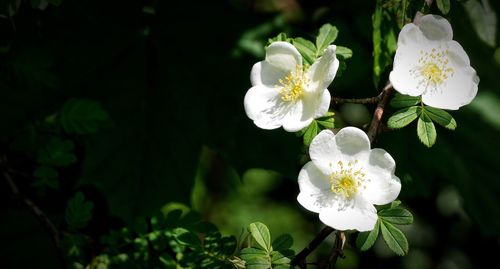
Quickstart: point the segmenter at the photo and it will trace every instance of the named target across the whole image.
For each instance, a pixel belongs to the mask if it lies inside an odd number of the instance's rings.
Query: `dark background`
[[[304,211],[295,200],[298,189],[296,177],[304,161],[304,151],[299,137],[281,130],[260,130],[245,116],[242,99],[250,86],[249,75],[251,66],[262,58],[267,39],[281,32],[312,39],[322,24],[331,23],[341,30],[336,44],[351,48],[354,53],[345,70],[328,89],[336,97],[370,97],[379,94],[372,77],[372,16],[376,1],[303,1],[291,0],[261,1],[239,0],[217,1],[88,1],[64,0],[59,6],[50,5],[42,10],[30,1],[21,1],[17,10],[9,15],[8,4],[16,1],[2,1],[0,27],[0,149],[3,169],[22,171],[13,178],[23,194],[30,198],[59,226],[64,228],[64,209],[69,198],[81,190],[94,204],[93,217],[85,232],[96,238],[112,229],[133,223],[136,218],[150,216],[161,209],[192,207],[219,226],[224,233],[237,235],[251,222],[259,220],[269,225],[273,233],[291,233],[295,238],[294,250],[302,249],[321,226],[316,215]],[[380,240],[370,252],[361,253],[349,244],[346,248],[346,259],[339,261],[339,268],[369,267],[374,268],[477,268],[496,261],[500,243],[500,163],[497,158],[500,147],[500,87],[497,79],[500,72],[500,49],[497,45],[498,30],[474,28],[473,22],[484,17],[470,15],[465,3],[451,0],[452,8],[448,17],[454,29],[454,39],[463,45],[480,77],[479,94],[473,103],[452,113],[459,125],[454,132],[438,127],[437,144],[429,150],[418,141],[415,124],[401,130],[381,133],[374,146],[385,148],[397,162],[397,174],[404,182],[400,199],[415,215],[415,224],[404,228],[410,243],[410,254],[403,258],[393,256]],[[3,178],[0,184],[0,268],[59,268],[56,251],[45,228],[13,194]],[[37,179],[31,175],[37,167],[37,153],[53,136],[50,118],[59,115],[65,103],[72,98],[96,100],[110,116],[96,131],[83,135],[59,132],[57,136],[74,141],[76,162],[59,168],[58,188],[36,186]],[[370,120],[373,107],[344,106],[335,108],[339,126],[352,124],[361,126]],[[498,1],[490,1],[492,12],[498,14],[500,6]],[[479,37],[493,36],[493,43]],[[385,82],[389,69],[380,78]],[[431,12],[440,14],[434,5]]]

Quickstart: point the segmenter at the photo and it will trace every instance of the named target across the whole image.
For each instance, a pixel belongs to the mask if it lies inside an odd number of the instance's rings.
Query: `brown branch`
[[[354,98],[346,98],[332,97],[331,103],[334,104],[350,103],[361,104],[375,104],[379,102],[379,101],[382,97],[382,93],[381,93],[377,96],[366,98],[362,98],[358,99]]]
[[[382,117],[386,106],[387,105],[394,90],[391,83],[389,81],[384,88],[381,93],[382,97],[377,104],[377,106],[374,112],[372,120],[368,129],[367,135],[368,135],[370,142],[373,142],[375,138],[378,134],[380,130]]]
[[[60,232],[43,211],[32,201],[24,195],[22,194],[9,173],[4,170],[3,175],[7,182],[15,198],[17,198],[24,202],[24,203],[30,210],[46,228],[50,233],[56,247],[60,247]]]
[[[318,263],[318,268],[323,268],[330,269],[335,267],[336,262],[339,257],[344,258],[343,251],[343,249],[346,239],[344,232],[340,231],[337,231],[336,234],[335,243],[332,251],[328,257],[328,258],[319,264]]]
[[[328,226],[325,226],[308,245],[307,247],[306,247],[295,256],[291,263],[291,266],[298,266],[301,268],[306,268],[307,266],[306,261],[306,257],[311,253],[318,247],[320,243],[324,241],[331,233],[335,231],[336,230]]]

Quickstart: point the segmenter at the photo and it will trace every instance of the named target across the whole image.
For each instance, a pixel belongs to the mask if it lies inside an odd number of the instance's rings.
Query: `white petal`
[[[317,91],[321,91],[327,88],[331,84],[334,79],[337,72],[339,66],[339,62],[336,56],[336,45],[329,45],[322,56],[317,60],[313,64],[308,71],[308,76],[310,79],[310,85],[308,89],[310,91],[316,92]]]
[[[450,23],[446,19],[442,17],[437,15],[433,15],[429,14],[422,17],[421,16],[419,28],[427,39],[435,41],[447,41],[451,40],[453,36],[453,32]]]
[[[419,28],[419,27],[412,23],[409,23],[404,26],[401,30],[398,36],[398,43],[397,45],[399,50],[402,46],[413,46],[418,47],[419,42],[420,43],[425,43],[426,41],[424,36],[422,32]]]
[[[303,99],[296,101],[298,103],[286,105],[289,107],[288,112],[283,122],[283,126],[285,130],[291,132],[295,132],[300,130],[310,125],[314,118],[317,118],[325,115],[328,110],[330,103],[331,97],[328,90],[324,90],[322,94],[314,93],[304,93]]]
[[[382,149],[376,148],[371,150],[366,169],[366,172],[364,184],[367,188],[362,190],[361,194],[365,200],[373,204],[381,205],[390,203],[396,199],[400,192],[401,188],[401,183],[398,177],[394,175],[395,167],[395,162],[391,155]]]
[[[302,65],[302,57],[296,48],[291,44],[287,42],[275,42],[268,46],[266,52],[266,57],[265,61],[270,64],[274,68],[276,68],[285,71],[288,73],[296,69],[297,65]]]
[[[311,211],[318,213],[321,207],[323,201],[325,197],[324,193],[328,194],[330,186],[328,176],[321,172],[316,166],[313,162],[308,162],[302,169],[299,174],[298,179],[299,186],[300,192],[297,198],[298,202],[305,208]]]
[[[312,122],[313,118],[313,113],[311,113],[311,107],[306,104],[303,100],[299,100],[296,103],[286,104],[283,105],[287,107],[287,112],[283,121],[283,127],[286,131],[291,132],[296,132],[308,126]]]
[[[351,156],[357,158],[363,158],[362,154],[368,154],[370,149],[370,142],[368,137],[366,133],[360,129],[355,127],[345,127],[338,132],[335,136],[335,140],[337,145],[338,150],[344,155]]]
[[[328,90],[326,88],[321,95],[319,102],[319,105],[318,105],[314,115],[314,118],[325,116],[330,106],[331,100],[331,96]]]
[[[326,174],[330,174],[332,171],[331,165],[336,164],[342,158],[341,153],[337,147],[334,133],[330,130],[323,130],[315,137],[311,143],[309,150],[309,154],[311,159],[315,164],[318,168]]]
[[[280,107],[279,91],[274,88],[269,88],[263,85],[258,85],[249,89],[245,96],[244,101],[245,112],[250,119],[252,119],[257,126],[263,129],[274,129],[278,128],[282,125],[282,121],[284,114]]]
[[[476,74],[475,70],[471,67],[465,67],[460,70],[456,70],[452,77],[448,78],[446,81],[446,86],[431,90],[429,90],[422,95],[422,99],[425,104],[434,107],[443,109],[456,110],[462,106],[468,104],[473,100],[477,93],[478,88],[479,78]]]
[[[348,230],[368,231],[373,230],[377,220],[377,215],[375,207],[371,204],[361,199],[356,199],[353,205],[339,210],[338,203],[334,203],[333,207],[326,208],[322,208],[319,214],[320,220],[325,224],[335,229],[343,231]]]
[[[279,80],[285,77],[289,74],[289,70],[285,70],[277,68],[271,65],[265,61],[260,61],[252,67],[250,79],[251,79],[252,86],[261,85],[261,84],[265,85],[269,87],[274,87],[279,84]]]
[[[394,59],[394,66],[389,76],[390,81],[394,89],[403,94],[413,96],[418,96],[422,94],[424,90],[422,87],[418,87],[419,85],[419,78],[414,76],[410,71],[419,65],[418,60],[420,56],[420,48],[412,45],[399,46]]]

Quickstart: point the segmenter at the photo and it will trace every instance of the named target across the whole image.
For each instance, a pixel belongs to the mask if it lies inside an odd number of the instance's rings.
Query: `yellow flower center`
[[[280,85],[277,85],[277,87],[281,88],[279,92],[283,101],[288,102],[294,102],[301,98],[304,93],[304,89],[308,86],[309,80],[305,74],[305,68],[301,65],[297,65],[295,70],[290,72],[284,79],[279,80]]]
[[[335,172],[331,173],[329,177],[332,192],[343,197],[345,199],[349,199],[353,198],[360,188],[366,188],[363,185],[365,175],[361,170],[361,168],[355,168],[358,161],[356,159],[354,162],[350,161],[348,162],[347,167],[344,167],[344,162],[340,161],[337,163],[338,167]]]
[[[441,49],[441,45],[437,49],[433,48],[429,51],[425,52],[422,50],[420,50],[420,57],[418,61],[419,65],[410,71],[416,78],[420,78],[419,85],[418,87],[423,87],[427,88],[429,86],[435,88],[443,83],[450,77],[454,74],[453,68],[449,67],[449,63],[448,56],[449,51]]]

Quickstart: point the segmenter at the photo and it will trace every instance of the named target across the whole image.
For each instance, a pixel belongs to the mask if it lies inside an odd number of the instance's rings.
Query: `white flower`
[[[251,73],[251,80],[252,86],[246,94],[244,101],[245,110],[247,115],[259,127],[265,129],[274,129],[282,126],[286,131],[293,132],[298,131],[308,126],[314,119],[325,115],[330,105],[330,95],[327,88],[334,78],[340,62],[336,59],[336,46],[332,45],[327,48],[322,56],[309,67],[303,64],[301,55],[292,44],[285,42],[274,42],[267,48],[265,60],[257,63],[253,66]]]
[[[368,231],[373,229],[377,220],[377,211],[373,204],[380,205],[387,204],[395,200],[401,189],[400,179],[394,174],[395,168],[395,161],[385,150],[377,148],[371,150],[368,136],[361,130],[354,127],[347,127],[340,130],[336,135],[331,130],[325,130],[319,133],[312,141],[309,152],[312,160],[304,166],[300,172],[298,181],[300,190],[297,200],[302,206],[311,211],[318,213],[321,221],[327,225],[338,230],[347,230],[354,229],[360,231]]]
[[[452,40],[453,34],[450,23],[445,19],[436,15],[426,15],[421,18],[418,26],[412,23],[405,25],[398,36],[398,46],[395,57],[393,70],[390,74],[390,80],[394,88],[399,92],[406,95],[415,96],[421,95],[424,104],[437,108],[455,110],[462,106],[470,103],[476,95],[478,88],[479,78],[476,74],[475,70],[471,67],[469,58],[460,44]]]

